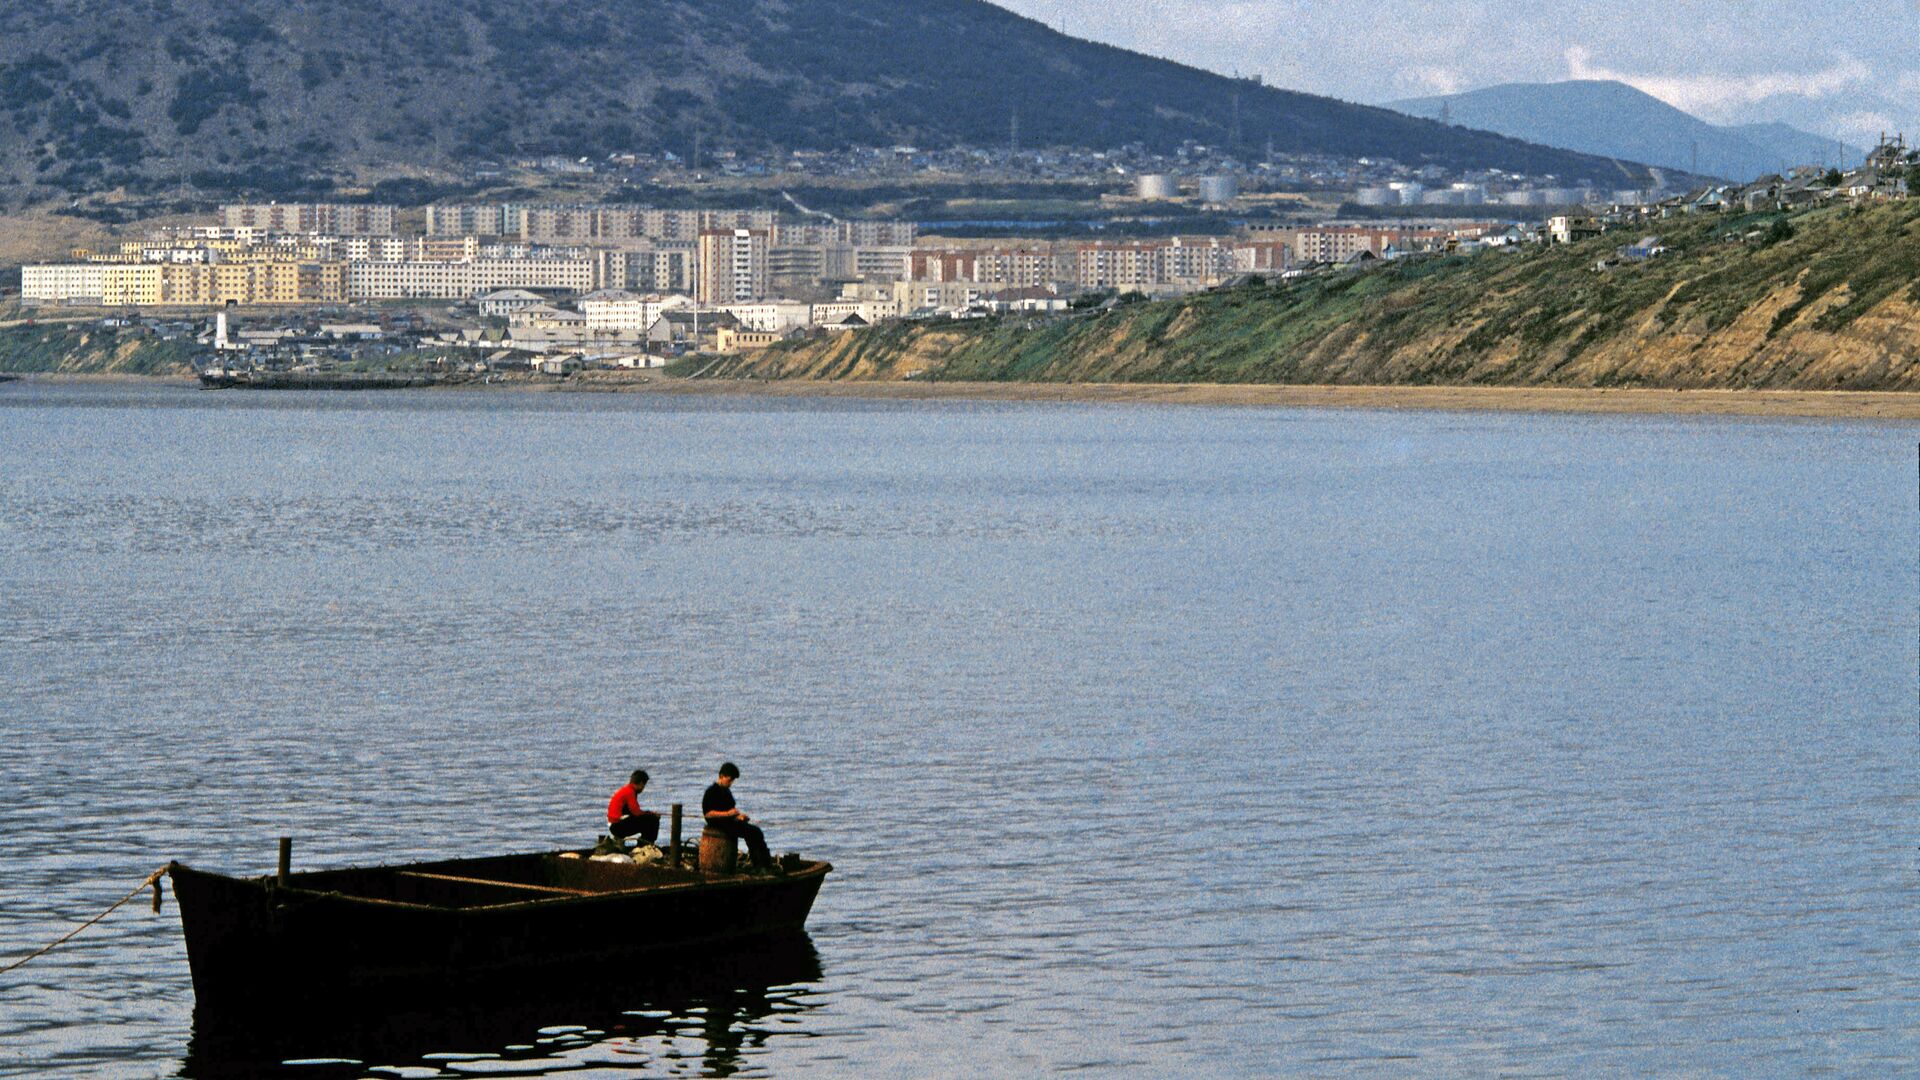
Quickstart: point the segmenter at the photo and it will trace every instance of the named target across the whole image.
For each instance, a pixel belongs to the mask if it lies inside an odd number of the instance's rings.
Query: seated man
[[[738,809],[730,788],[741,772],[733,762],[724,762],[719,769],[717,779],[704,793],[702,807],[707,825],[738,840],[744,839],[748,846],[753,866],[756,870],[778,872],[779,868],[772,859],[761,828],[749,824],[749,816]]]
[[[643,810],[639,805],[638,796],[647,784],[650,775],[644,770],[636,770],[631,773],[629,782],[615,791],[607,807],[608,833],[618,841],[637,835],[643,844],[656,844],[660,819],[658,814]]]

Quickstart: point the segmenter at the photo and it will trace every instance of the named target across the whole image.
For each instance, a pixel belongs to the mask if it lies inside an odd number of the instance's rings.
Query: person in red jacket
[[[615,791],[607,807],[608,833],[618,841],[637,835],[643,844],[656,844],[660,819],[659,814],[641,809],[638,798],[650,778],[645,770],[636,770],[631,773],[629,782]]]

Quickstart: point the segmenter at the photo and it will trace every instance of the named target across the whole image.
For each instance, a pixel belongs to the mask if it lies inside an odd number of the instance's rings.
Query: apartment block
[[[638,294],[616,290],[604,290],[582,298],[579,306],[585,317],[585,328],[591,333],[645,333],[666,311],[690,309],[693,305],[691,298],[681,295]]]
[[[724,305],[721,309],[738,319],[740,326],[752,331],[773,332],[811,325],[813,304],[791,300],[770,300],[750,303]]]
[[[769,294],[771,281],[768,231],[735,227],[729,230],[711,229],[702,232],[699,238],[696,289],[696,299],[703,304],[718,304],[757,299]]]
[[[163,266],[156,263],[131,264],[79,263],[22,267],[22,298],[25,303],[74,303],[105,306],[160,304],[163,287]]]
[[[632,241],[633,246],[593,248],[588,256],[594,260],[596,268],[596,288],[624,289],[642,292],[692,292],[694,287],[694,267],[697,257],[696,245],[690,241]]]
[[[265,204],[229,204],[221,208],[222,226],[230,229],[249,228],[270,233],[323,233],[343,235],[392,235],[395,231],[396,207],[389,205],[373,205],[269,203]]]
[[[501,289],[520,288],[584,293],[593,289],[594,263],[587,259],[527,259],[479,259],[463,262],[419,261],[387,262],[352,262],[347,265],[346,287],[349,299],[460,299]]]
[[[72,303],[105,306],[280,304],[339,302],[345,299],[345,270],[341,264],[280,261],[258,261],[235,263],[92,263],[24,267],[22,299],[30,303]]]

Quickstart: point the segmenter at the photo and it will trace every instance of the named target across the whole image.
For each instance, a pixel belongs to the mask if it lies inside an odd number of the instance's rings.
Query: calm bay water
[[[427,1069],[438,1050],[549,1057],[570,1075],[1027,1075],[1075,1068],[1142,1075],[1895,1075],[1920,1069],[1920,902],[1915,873],[1915,425],[1734,420],[487,394],[251,395],[170,388],[6,386],[0,403],[0,954],[26,953],[111,902],[166,860],[265,873],[285,832],[304,868],[587,844],[609,791],[637,764],[653,772],[652,803],[693,802],[720,759],[741,763],[740,802],[768,825],[774,846],[833,860],[805,954],[476,1017],[408,1019],[379,1040],[351,1030],[303,1032],[283,1055]],[[176,911],[154,918],[141,901],[22,971],[0,977],[0,1072],[100,1075],[248,1074],[260,1063],[196,1022]],[[365,1075],[365,1068],[296,1066],[292,1075]]]

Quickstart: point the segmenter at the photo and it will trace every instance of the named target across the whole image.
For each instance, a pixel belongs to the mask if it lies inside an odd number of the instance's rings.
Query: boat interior
[[[593,861],[585,852],[556,852],[441,861],[400,866],[308,872],[289,875],[290,888],[447,909],[472,909],[712,883],[717,881],[688,866]]]

